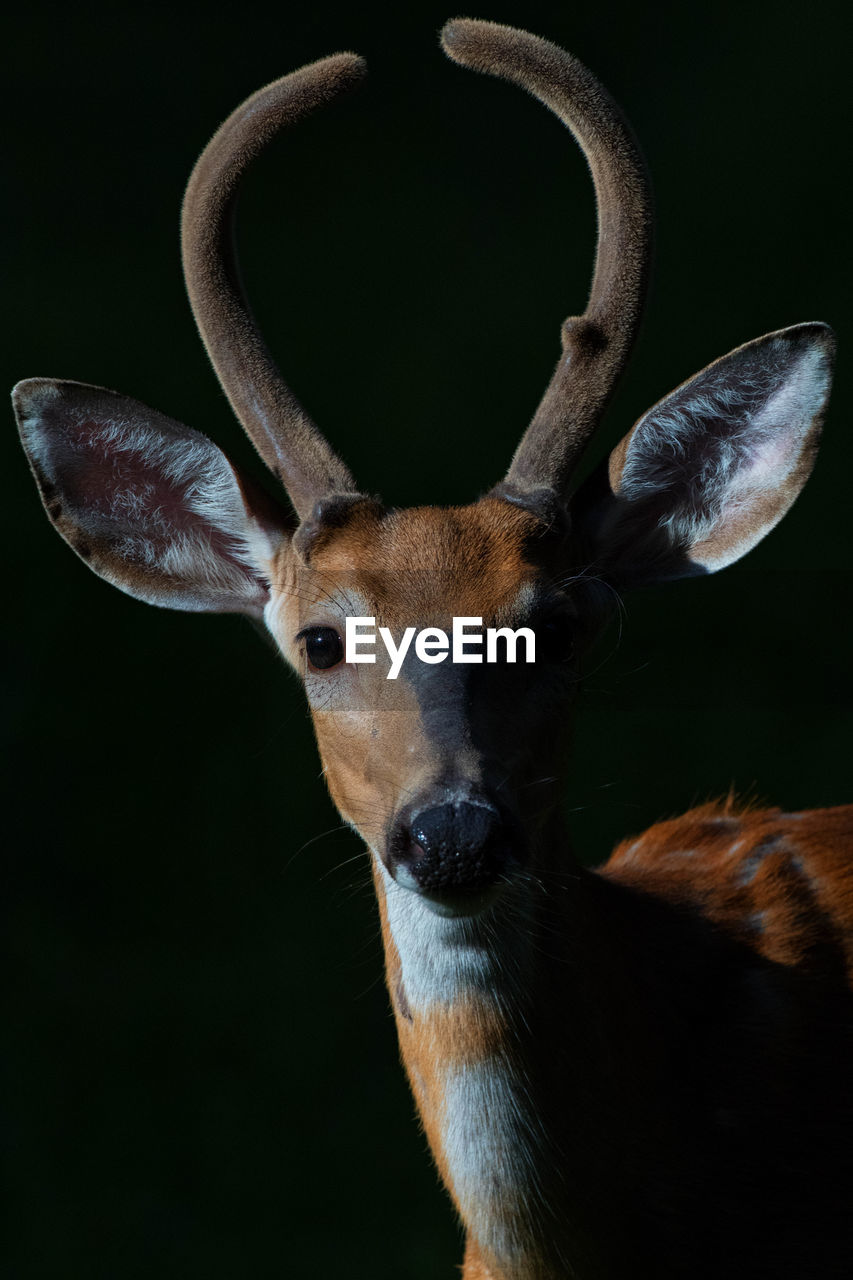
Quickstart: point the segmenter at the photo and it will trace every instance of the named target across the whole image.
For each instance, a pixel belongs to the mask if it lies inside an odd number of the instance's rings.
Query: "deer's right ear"
[[[69,381],[30,379],[15,386],[13,402],[22,439],[48,515],[61,535],[95,572],[132,596],[157,605],[190,611],[241,612],[260,618],[268,597],[272,559],[291,532],[286,514],[238,473],[223,453],[204,436],[130,398],[96,387]]]
[[[637,585],[721,569],[749,551],[785,515],[811,472],[829,392],[834,350],[833,332],[824,324],[806,323],[772,333],[740,347],[697,374],[643,415],[606,461],[580,488],[572,502],[572,520],[597,571],[617,586]]]

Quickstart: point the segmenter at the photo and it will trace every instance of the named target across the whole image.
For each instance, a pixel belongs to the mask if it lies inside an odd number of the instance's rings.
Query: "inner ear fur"
[[[812,469],[829,392],[834,352],[833,332],[821,323],[806,323],[768,334],[734,350],[695,375],[643,415],[606,460],[575,495],[571,507],[573,522],[598,570],[616,584],[637,585],[721,569],[744,555],[780,520],[798,495]]]
[[[131,595],[148,603],[190,611],[239,612],[261,618],[268,595],[272,560],[293,527],[287,516],[262,490],[239,471],[207,437],[133,399],[99,387],[68,381],[30,379],[14,388],[13,402],[23,443],[48,516],[63,538],[97,574]]]

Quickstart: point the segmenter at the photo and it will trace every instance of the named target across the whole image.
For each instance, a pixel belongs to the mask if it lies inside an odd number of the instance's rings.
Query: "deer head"
[[[575,484],[578,462],[601,417],[636,336],[648,283],[652,221],[650,188],[636,144],[618,109],[592,75],[570,55],[524,31],[460,18],[442,31],[444,50],[459,64],[513,81],[543,102],[571,131],[589,161],[598,207],[598,241],[590,297],[584,314],[566,320],[555,373],[502,481],[469,507],[390,510],[358,487],[277,371],[244,299],[232,243],[233,210],[242,175],[273,135],[357,87],[365,72],[363,61],[349,53],[323,59],[261,89],[230,116],[201,155],[188,185],[183,214],[184,266],[191,304],[211,361],[235,413],[291,502],[292,513],[254,485],[208,438],[122,395],[82,383],[37,378],[21,382],[13,394],[20,431],[48,515],[63,538],[101,576],[140,600],[182,610],[243,613],[263,623],[305,684],[328,785],[337,806],[374,852],[377,883],[411,894],[440,915],[473,915],[538,870],[559,799],[558,775],[585,650],[616,593],[630,586],[716,571],[742,556],[783,517],[811,471],[830,383],[833,338],[822,323],[799,324],[746,343],[687,381],[644,414],[585,483]],[[477,662],[476,644],[457,662],[434,634],[400,649],[411,629],[450,631],[454,618],[480,619],[484,628],[528,628],[536,636],[535,662]],[[400,651],[396,679],[382,645],[371,664],[345,661],[346,621],[371,617]]]

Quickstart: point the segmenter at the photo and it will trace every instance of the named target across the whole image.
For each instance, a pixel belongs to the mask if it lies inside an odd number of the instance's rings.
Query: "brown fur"
[[[500,1280],[496,1272],[490,1270],[481,1253],[475,1241],[469,1238],[466,1244],[464,1260],[462,1271],[463,1280]]]
[[[513,460],[503,491],[528,496],[545,487],[565,498],[566,487],[586,443],[597,424],[628,357],[638,329],[648,285],[652,237],[652,198],[645,166],[629,125],[608,93],[575,57],[547,41],[511,27],[469,19],[456,19],[445,25],[441,36],[446,53],[461,65],[512,81],[543,102],[572,131],[589,162],[596,193],[599,227],[595,266],[589,302],[583,316],[566,319],[562,331],[563,350],[552,379]]]
[[[853,986],[853,805],[784,815],[778,808],[740,812],[730,804],[702,806],[674,819],[654,825],[637,838],[620,842],[602,872],[607,878],[701,913],[726,933],[772,962],[819,972],[822,968],[845,967]]]
[[[601,224],[592,291],[586,313],[564,324],[564,355],[502,487],[472,507],[389,512],[362,494],[273,367],[240,289],[228,234],[238,180],[271,136],[359,82],[364,66],[348,53],[304,68],[252,96],[219,130],[195,167],[184,208],[184,265],[195,315],[222,385],[265,461],[283,480],[302,523],[295,532],[210,443],[139,404],[100,389],[38,378],[19,385],[15,399],[24,441],[49,515],[61,533],[102,576],[142,599],[189,609],[229,609],[263,617],[306,685],[326,778],[335,803],[370,846],[401,1051],[435,1160],[467,1228],[464,1280],[748,1277],[850,1274],[853,1264],[849,1227],[853,1109],[849,1086],[853,952],[853,808],[790,814],[708,805],[622,844],[599,874],[572,863],[559,814],[562,770],[578,670],[571,644],[599,622],[594,581],[615,586],[713,567],[752,545],[788,507],[808,474],[828,385],[831,338],[824,325],[800,326],[739,349],[754,354],[774,342],[766,395],[812,413],[771,482],[743,500],[736,484],[708,501],[729,512],[710,547],[683,533],[669,540],[668,519],[687,527],[725,450],[697,455],[662,494],[652,483],[676,453],[666,444],[635,485],[640,499],[619,500],[631,434],[593,481],[564,505],[568,477],[627,357],[639,321],[648,273],[651,206],[642,161],[621,115],[596,80],[572,56],[522,31],[461,19],[444,28],[445,48],[458,62],[514,81],[545,102],[572,130],[590,160]],[[569,627],[569,648],[527,670],[410,666],[392,682],[380,648],[376,664],[309,669],[304,628],[337,629],[355,613],[397,632],[411,625],[449,629],[453,616],[476,616],[493,625]],[[434,884],[405,878],[393,851],[428,843],[405,805],[437,806],[448,812],[488,808],[500,821],[488,910],[426,893]],[[789,390],[779,346],[821,365],[801,392]],[[469,910],[461,931],[436,929],[428,904]],[[174,461],[189,444],[199,460],[177,485]],[[115,423],[133,431],[132,465],[115,444]],[[441,857],[452,863],[466,843],[441,836]],[[413,925],[395,892],[421,912]]]
[[[182,243],[185,276],[193,312],[219,380],[235,412],[267,465],[284,482],[299,517],[307,519],[317,501],[330,494],[353,492],[356,487],[349,470],[333,452],[275,367],[244,297],[234,256],[232,229],[236,193],[246,169],[280,129],[291,126],[359,85],[365,74],[365,62],[354,54],[343,53],[306,66],[260,89],[230,115],[201,154],[189,182],[183,206]]]
[[[528,512],[495,499],[488,499],[460,508],[425,507],[382,513],[367,509],[360,512],[311,556],[310,570],[335,582],[353,574],[352,584],[370,600],[388,627],[402,627],[415,618],[439,617],[445,626],[455,616],[475,614],[496,622],[507,617],[521,585],[538,571],[529,553],[530,544],[542,533],[537,520]]]
[[[386,966],[386,979],[392,999],[401,1057],[417,1106],[422,1126],[441,1178],[452,1194],[452,1182],[444,1153],[442,1130],[445,1118],[443,1094],[443,1074],[449,1062],[459,1068],[486,1060],[504,1044],[507,1032],[505,1020],[496,1018],[492,1009],[481,1002],[471,1001],[462,1006],[437,1005],[428,1018],[414,1018],[403,1002],[405,998],[400,977],[400,962],[388,924],[385,896],[374,864],[374,880],[377,893]]]
[[[522,588],[540,581],[543,571],[532,553],[541,549],[542,527],[530,513],[494,498],[470,506],[451,509],[425,508],[383,513],[369,506],[355,507],[345,525],[331,532],[314,548],[306,565],[288,544],[282,547],[275,571],[275,584],[284,599],[275,634],[297,668],[304,664],[293,638],[303,627],[328,620],[329,591],[340,591],[347,600],[362,600],[365,613],[397,633],[412,622],[449,629],[453,616],[482,616],[486,627],[513,621],[513,606]],[[381,845],[388,820],[401,796],[424,784],[448,764],[442,742],[426,734],[416,697],[404,678],[389,682],[379,650],[375,666],[359,666],[345,701],[336,699],[313,710],[314,722],[328,786],[337,806],[375,848]],[[470,751],[459,766],[472,774],[480,767]]]

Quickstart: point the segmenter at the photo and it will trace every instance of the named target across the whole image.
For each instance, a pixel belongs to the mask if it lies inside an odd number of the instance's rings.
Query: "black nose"
[[[505,871],[510,852],[509,831],[496,810],[481,803],[455,802],[428,808],[414,814],[400,825],[391,856],[392,869],[397,879],[407,887],[429,893],[477,892],[494,885]]]

